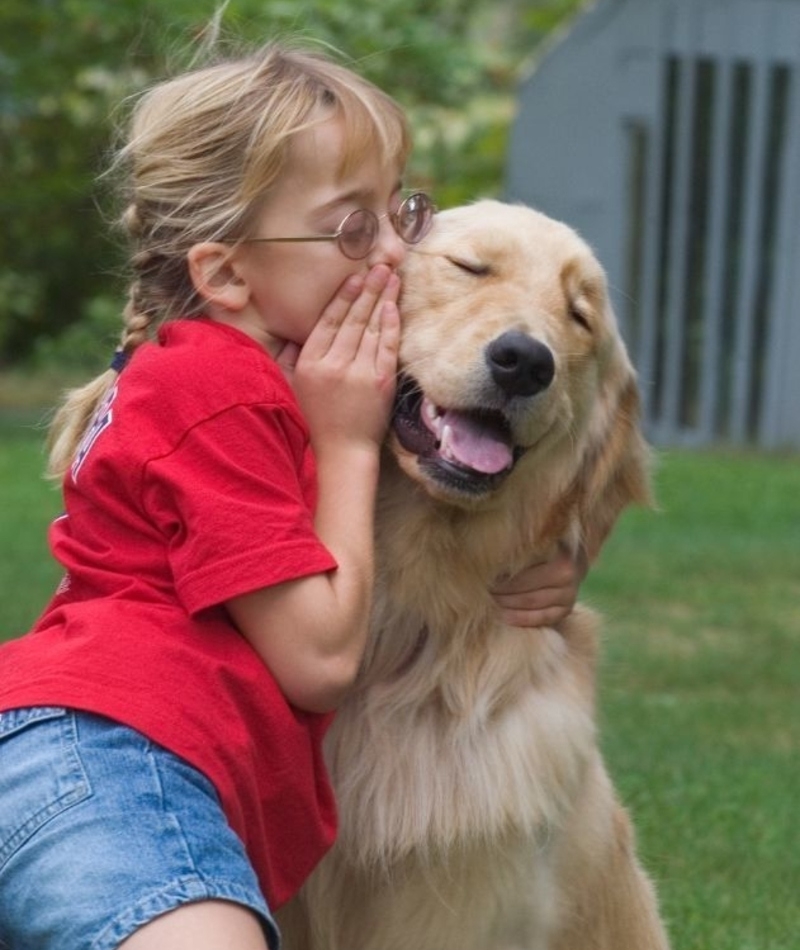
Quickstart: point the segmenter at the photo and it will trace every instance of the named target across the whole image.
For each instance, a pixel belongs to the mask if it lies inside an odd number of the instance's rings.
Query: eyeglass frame
[[[335,241],[341,253],[350,260],[362,260],[366,258],[377,244],[380,231],[380,221],[384,218],[389,218],[396,233],[404,243],[413,246],[423,239],[428,233],[432,224],[433,217],[437,210],[436,206],[430,196],[426,192],[418,191],[406,196],[395,211],[388,211],[378,214],[366,208],[357,208],[350,212],[342,219],[335,233],[323,235],[287,237],[256,237],[243,239],[241,243],[290,243]],[[374,219],[376,223],[375,235],[371,244],[364,253],[358,257],[353,257],[347,253],[342,246],[340,239],[344,233],[346,222],[357,214],[364,214]],[[421,197],[425,199],[430,217],[425,231],[413,242],[407,241],[398,230],[397,221],[405,205],[414,199]]]

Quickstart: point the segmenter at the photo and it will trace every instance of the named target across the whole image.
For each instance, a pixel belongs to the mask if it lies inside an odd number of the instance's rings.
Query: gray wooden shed
[[[533,205],[574,225],[594,247],[608,270],[616,311],[641,378],[648,435],[660,445],[698,445],[721,441],[774,448],[800,445],[800,0],[598,0],[542,57],[520,87],[518,115],[511,131],[506,197]]]

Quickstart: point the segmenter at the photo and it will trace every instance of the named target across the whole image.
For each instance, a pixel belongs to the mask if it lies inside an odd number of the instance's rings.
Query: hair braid
[[[153,288],[154,280],[151,275],[156,275],[158,267],[157,256],[150,250],[141,250],[133,255],[131,262],[134,278],[128,290],[128,299],[122,314],[123,328],[120,338],[118,352],[122,352],[126,358],[130,357],[138,346],[145,342],[149,337],[153,326],[169,308],[156,299],[158,295]]]

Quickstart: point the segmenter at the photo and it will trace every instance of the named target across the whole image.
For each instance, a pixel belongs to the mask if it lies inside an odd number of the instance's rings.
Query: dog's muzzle
[[[411,377],[403,376],[398,388],[393,417],[393,430],[402,448],[416,456],[421,467],[432,479],[447,489],[472,496],[485,494],[495,489],[511,471],[523,450],[514,446],[510,425],[502,412],[493,410],[457,410],[438,407],[422,393],[416,382]]]
[[[463,408],[442,407],[433,402],[410,375],[401,375],[393,414],[393,430],[402,448],[415,455],[424,472],[446,490],[473,497],[490,493],[506,478],[524,452],[524,447],[515,445],[509,417],[499,406],[508,406],[530,399],[549,387],[555,375],[555,364],[552,352],[545,344],[520,331],[509,330],[490,342],[484,349],[484,361],[487,372],[487,406]]]

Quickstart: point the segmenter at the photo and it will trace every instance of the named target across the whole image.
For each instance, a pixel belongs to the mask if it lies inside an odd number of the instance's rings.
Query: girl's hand
[[[317,453],[328,447],[358,444],[380,445],[386,432],[395,394],[400,325],[397,301],[400,284],[398,276],[385,264],[373,268],[365,277],[354,275],[345,282],[322,314],[299,353],[291,373],[292,384],[311,431],[312,443]]]
[[[551,559],[529,565],[513,577],[498,581],[491,592],[500,610],[504,622],[510,625],[523,628],[531,628],[556,625],[570,613],[576,603],[579,587],[588,570],[588,559],[583,547],[574,554],[561,543]]]

